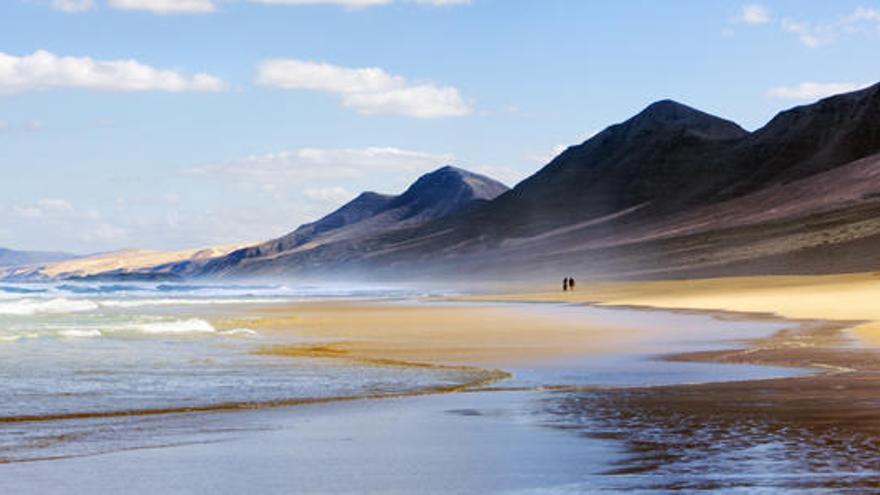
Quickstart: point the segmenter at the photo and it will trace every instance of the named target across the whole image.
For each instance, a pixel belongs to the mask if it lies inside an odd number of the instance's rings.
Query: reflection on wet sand
[[[554,417],[553,426],[579,432],[587,437],[620,440],[625,446],[628,454],[608,475],[627,475],[627,487],[654,490],[755,489],[785,489],[848,490],[858,494],[880,486],[880,352],[813,345],[839,343],[840,325],[804,325],[800,331],[785,331],[757,342],[751,349],[722,352],[704,352],[677,356],[673,359],[808,366],[821,371],[815,375],[781,379],[577,392],[548,400],[545,407]]]

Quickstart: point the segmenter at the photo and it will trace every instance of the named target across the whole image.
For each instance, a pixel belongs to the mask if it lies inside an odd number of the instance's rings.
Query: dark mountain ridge
[[[714,211],[689,236],[721,224],[725,213],[710,209],[718,204],[827,172],[880,151],[880,84],[861,91],[840,95],[782,112],[757,131],[749,133],[733,123],[667,99],[653,104],[632,118],[608,128],[581,144],[569,148],[532,176],[488,203],[418,225],[358,238],[356,242],[332,243],[304,253],[293,253],[260,269],[257,263],[238,273],[355,269],[396,269],[416,263],[420,266],[466,266],[456,260],[472,259],[475,269],[506,265],[519,269],[542,258],[552,262],[593,260],[594,249],[604,249],[631,238],[686,211],[699,218],[701,210]],[[672,249],[669,242],[657,249]]]
[[[444,166],[419,178],[400,195],[395,196],[366,192],[316,222],[305,224],[286,236],[251,247],[239,250],[199,266],[188,265],[163,268],[177,273],[196,270],[202,276],[220,274],[255,260],[275,259],[291,253],[308,251],[325,244],[357,241],[364,238],[403,229],[410,229],[487,202],[508,190],[507,186],[491,178],[452,166]]]
[[[871,255],[870,247],[880,243],[880,84],[860,91],[839,95],[781,112],[760,129],[750,133],[734,123],[671,100],[658,101],[626,121],[611,126],[581,144],[569,148],[511,190],[491,179],[449,166],[424,175],[398,196],[364,193],[332,213],[279,238],[215,258],[154,267],[151,272],[190,276],[259,277],[353,274],[360,276],[470,276],[486,272],[511,274],[541,272],[563,265],[580,271],[624,276],[703,270],[793,270],[798,265],[785,262],[786,257],[819,260],[839,252],[862,253],[860,264],[880,262],[880,255]],[[860,263],[835,264],[852,268]]]

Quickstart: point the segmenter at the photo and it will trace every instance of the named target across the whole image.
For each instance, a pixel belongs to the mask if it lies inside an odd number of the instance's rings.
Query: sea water
[[[218,329],[207,315],[233,314],[249,307],[274,305],[306,300],[341,298],[397,299],[414,297],[421,292],[381,287],[289,287],[281,285],[226,285],[54,283],[50,284],[0,284],[0,462],[82,453],[69,451],[79,437],[90,437],[120,418],[179,411],[268,404],[404,392],[433,387],[455,385],[473,378],[462,371],[422,368],[397,368],[361,365],[339,360],[264,355],[256,352],[263,346],[296,342],[296,335],[265,335],[246,327]]]

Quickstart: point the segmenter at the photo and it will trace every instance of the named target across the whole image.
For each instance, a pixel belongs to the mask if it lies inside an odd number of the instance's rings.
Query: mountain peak
[[[640,132],[651,131],[663,129],[678,133],[685,133],[705,139],[715,140],[738,139],[749,134],[736,123],[707,113],[670,99],[662,99],[651,104],[634,117],[623,123],[624,127]]]
[[[473,200],[491,200],[508,190],[507,186],[486,176],[474,173],[458,167],[447,165],[422,176],[401,195],[397,199],[392,207],[405,204],[417,205],[415,213],[427,207],[439,206],[443,209],[456,209]]]

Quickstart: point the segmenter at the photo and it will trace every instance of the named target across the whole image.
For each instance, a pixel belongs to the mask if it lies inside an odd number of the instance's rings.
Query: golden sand
[[[773,314],[788,319],[830,320],[860,322],[854,325],[853,333],[869,346],[880,346],[880,273],[860,273],[854,274],[819,276],[762,276],[666,281],[628,282],[584,284],[575,292],[548,291],[544,292],[481,296],[475,299],[510,301],[560,301],[619,306],[640,306],[657,308]]]
[[[629,329],[596,324],[589,321],[522,306],[444,304],[440,303],[418,304],[353,302],[334,302],[330,303],[308,303],[258,309],[244,321],[237,319],[217,322],[222,327],[248,326],[261,332],[288,332],[298,336],[315,339],[315,345],[289,346],[284,350],[275,348],[273,352],[291,355],[308,355],[314,357],[340,357],[363,360],[385,360],[452,365],[468,365],[496,367],[511,363],[620,350],[635,340],[638,332]]]
[[[247,246],[250,244],[232,244],[223,246],[175,251],[153,251],[136,249],[119,251],[94,255],[89,257],[50,263],[40,270],[42,274],[51,277],[63,275],[88,276],[116,270],[131,271],[153,267],[165,264],[193,260],[200,260],[224,255]]]

